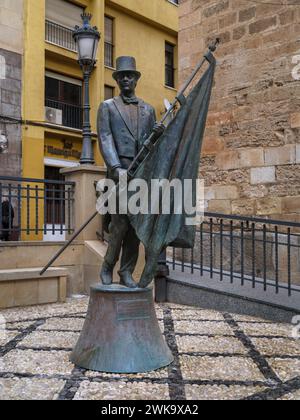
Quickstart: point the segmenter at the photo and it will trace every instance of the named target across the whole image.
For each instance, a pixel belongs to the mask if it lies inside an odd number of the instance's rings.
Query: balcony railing
[[[110,42],[105,42],[104,47],[105,45],[105,66],[113,68],[114,66],[114,48],[113,44],[109,43]]]
[[[67,231],[70,235],[73,231],[74,208],[73,207],[74,203],[75,183],[51,180],[8,177],[0,176],[0,218],[0,239],[6,241],[19,240],[28,238],[33,239],[42,235],[49,237],[58,235],[63,236]]]
[[[82,111],[83,110],[81,106],[77,106],[58,101],[51,100],[46,98],[45,102],[45,106],[50,108],[57,109],[62,111],[62,121],[47,121],[52,122],[58,125],[63,125],[61,126],[68,127],[78,129],[82,129],[83,120]]]
[[[61,47],[74,52],[77,52],[77,47],[72,35],[73,35],[73,33],[72,29],[70,29],[59,24],[46,20],[46,41],[50,43]]]

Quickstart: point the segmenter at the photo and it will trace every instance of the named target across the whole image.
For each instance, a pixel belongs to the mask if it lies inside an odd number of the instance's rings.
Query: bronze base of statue
[[[85,323],[79,340],[71,356],[71,361],[77,366],[89,370],[108,373],[143,373],[153,371],[170,365],[174,360],[172,353],[168,347],[160,330],[154,306],[153,293],[152,289],[131,289],[115,284],[110,286],[97,285],[92,287],[90,301]]]

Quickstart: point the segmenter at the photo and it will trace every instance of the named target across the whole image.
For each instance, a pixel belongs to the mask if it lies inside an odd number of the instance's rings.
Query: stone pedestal
[[[174,360],[171,352],[166,343],[160,330],[155,311],[153,299],[153,293],[151,289],[130,289],[117,285],[108,286],[96,285],[91,288],[91,296],[86,320],[79,340],[71,356],[71,360],[76,366],[90,370],[109,373],[141,373],[153,371],[170,365]]]

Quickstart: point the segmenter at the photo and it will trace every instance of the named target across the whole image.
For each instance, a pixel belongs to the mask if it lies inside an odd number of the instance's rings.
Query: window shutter
[[[74,26],[77,25],[81,26],[82,24],[81,14],[84,12],[84,9],[80,7],[62,0],[46,0],[46,19],[50,21],[54,22],[71,29],[74,29]]]

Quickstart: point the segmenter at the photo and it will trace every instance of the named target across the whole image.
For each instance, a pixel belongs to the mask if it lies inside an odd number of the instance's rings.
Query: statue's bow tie
[[[122,96],[122,98],[124,102],[124,103],[129,104],[137,104],[139,103],[138,98],[134,97],[130,98]]]

